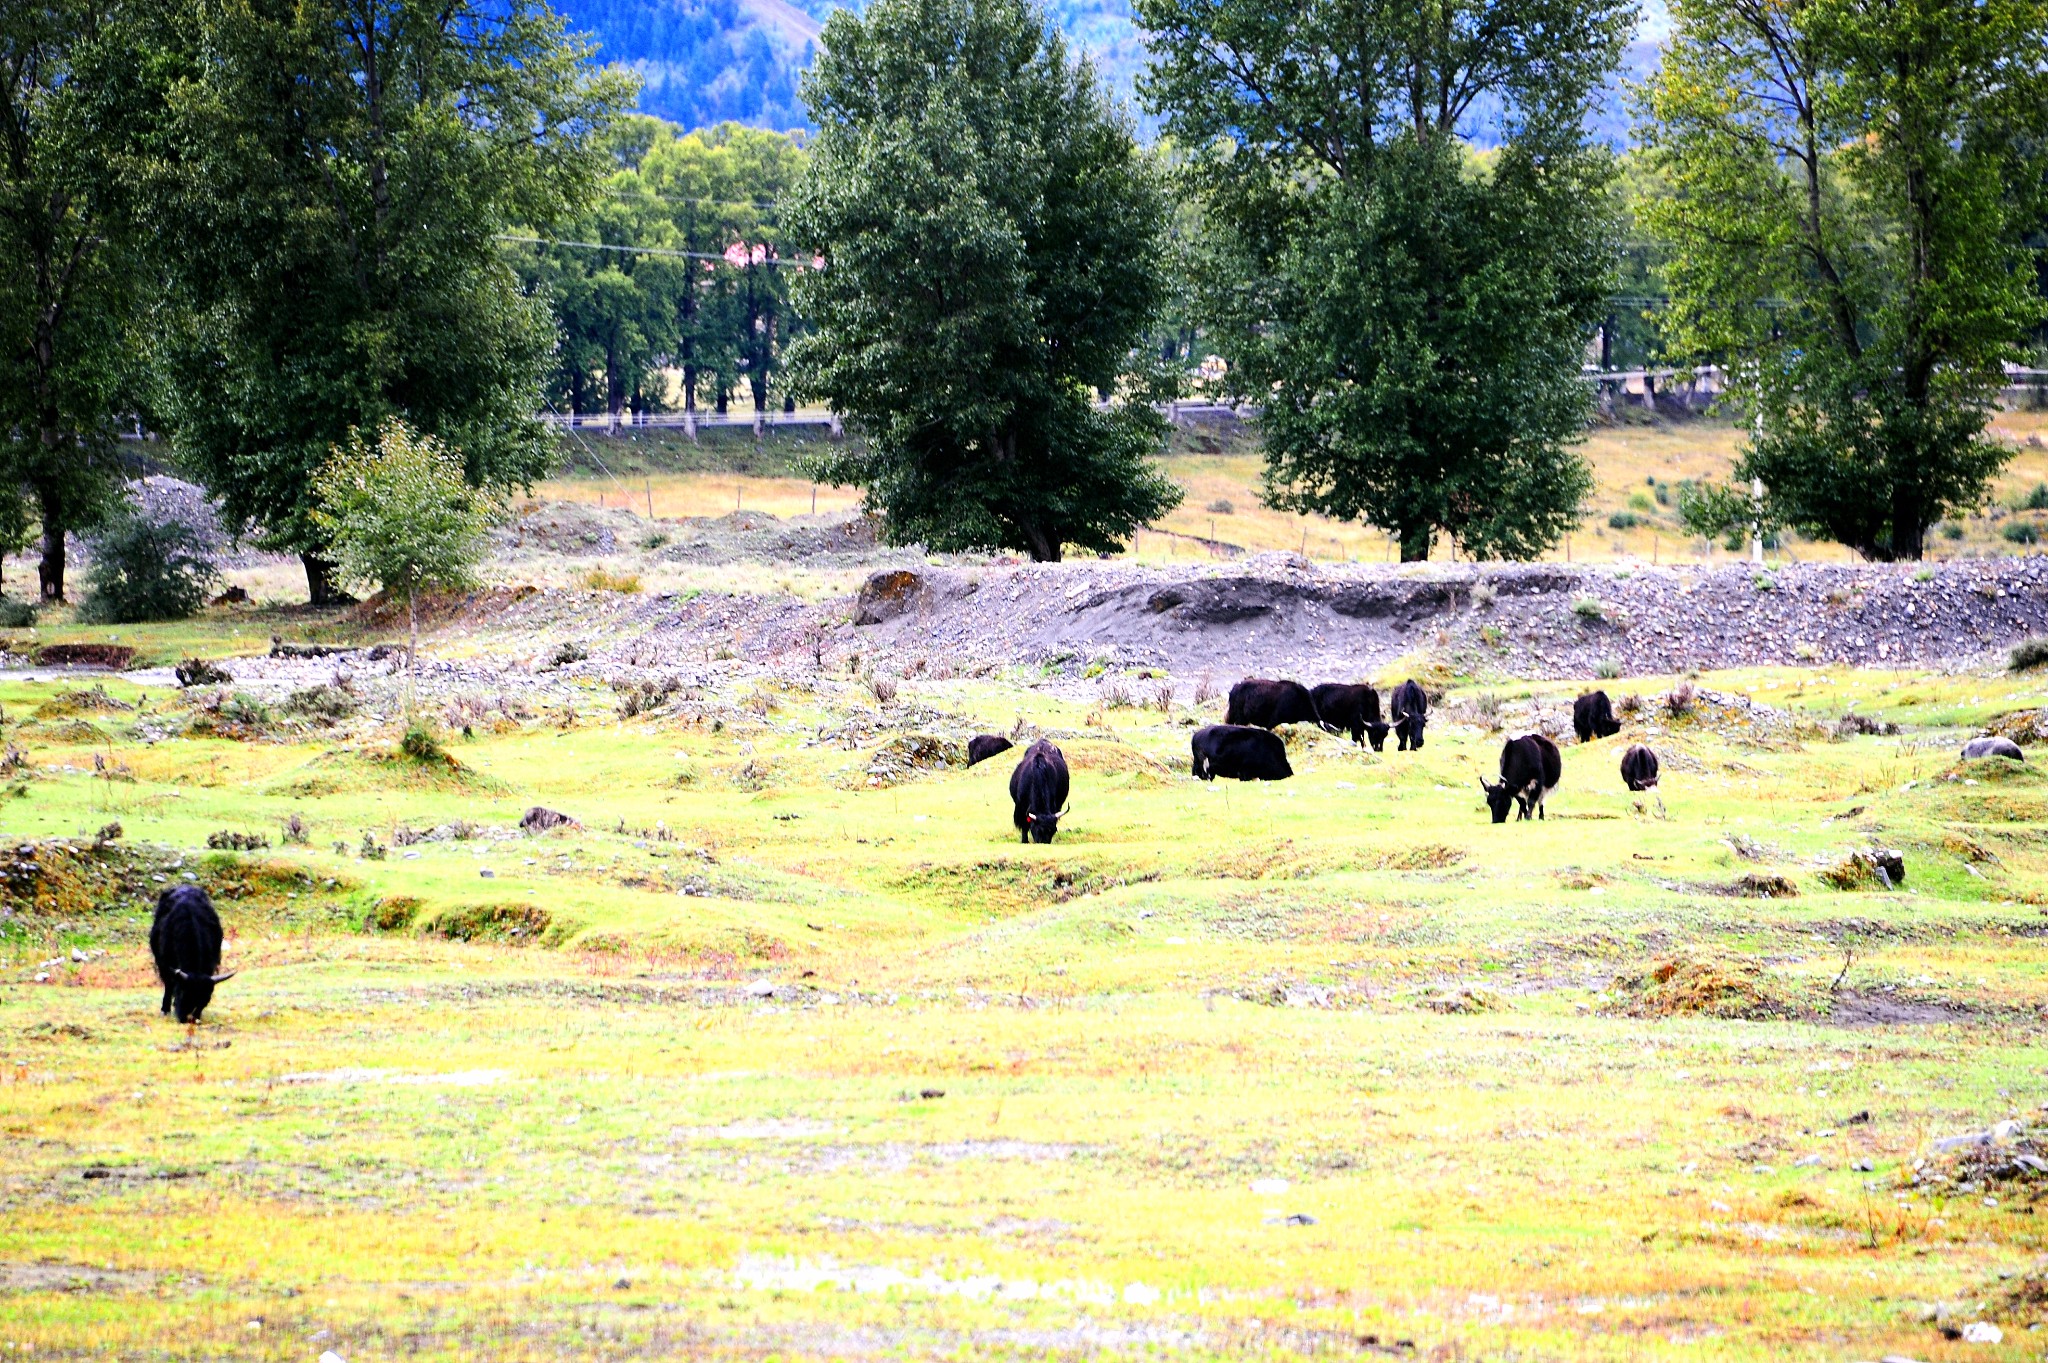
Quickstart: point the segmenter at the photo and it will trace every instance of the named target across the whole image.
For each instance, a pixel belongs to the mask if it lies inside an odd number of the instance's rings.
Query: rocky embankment
[[[1766,664],[1965,665],[2048,629],[2048,560],[2038,557],[1922,565],[1787,565],[1772,571],[1751,568],[1513,566],[1325,567],[1288,555],[1268,555],[1206,572],[1148,570],[1108,564],[1041,565],[977,569],[889,569],[873,574],[852,606],[850,632],[873,650],[986,662],[1106,657],[1181,673],[1212,668],[1220,675],[1282,670],[1342,675],[1422,649],[1472,672],[1534,677],[1587,676],[1606,664],[1626,675]]]

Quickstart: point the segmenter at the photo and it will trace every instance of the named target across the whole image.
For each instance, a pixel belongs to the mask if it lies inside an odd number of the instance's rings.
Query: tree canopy
[[[1662,69],[1645,91],[1643,135],[1674,192],[1650,206],[1650,222],[1672,242],[1670,335],[1685,354],[1727,361],[1758,426],[1736,474],[1764,479],[1777,512],[1806,532],[1835,538],[1873,559],[1920,558],[1926,529],[1940,517],[1976,505],[2009,453],[1984,431],[1993,404],[2043,307],[2023,233],[2040,220],[2043,161],[2043,71],[2038,52],[2048,21],[2044,0],[1802,0],[1767,6],[1741,0],[1673,0],[1674,31]]]
[[[1041,10],[1020,0],[879,0],[862,15],[834,13],[803,92],[820,132],[789,217],[793,239],[822,253],[824,268],[800,275],[796,298],[812,330],[797,340],[790,360],[801,384],[862,424],[868,447],[825,459],[820,476],[862,486],[892,540],[946,549],[1017,548],[1040,560],[1058,559],[1067,545],[1108,552],[1178,501],[1178,490],[1151,465],[1164,431],[1141,386],[1141,356],[1167,290],[1165,236],[1169,212],[1159,178],[1085,62],[1072,56]]]
[[[181,459],[219,495],[234,526],[259,530],[263,545],[301,554],[316,603],[330,596],[326,536],[311,514],[310,475],[349,434],[399,417],[459,450],[472,483],[499,486],[531,479],[551,463],[551,447],[533,412],[554,336],[545,304],[523,292],[496,239],[513,223],[550,226],[584,202],[605,166],[604,127],[631,95],[628,80],[590,65],[588,51],[539,0],[445,0],[158,0],[155,29],[168,113],[156,141],[151,206],[161,238],[179,243],[165,261],[170,305],[157,343],[158,413]]]
[[[1202,211],[1198,305],[1240,391],[1264,403],[1268,499],[1277,506],[1372,522],[1398,535],[1403,559],[1425,558],[1439,530],[1479,557],[1530,557],[1573,524],[1590,478],[1575,450],[1589,400],[1578,377],[1588,333],[1602,319],[1615,248],[1610,158],[1584,136],[1587,103],[1613,70],[1636,13],[1628,0],[1314,0],[1282,10],[1256,0],[1137,0],[1156,63],[1141,87],[1189,158],[1180,182]],[[1497,145],[1477,154],[1466,138],[1483,127]]]

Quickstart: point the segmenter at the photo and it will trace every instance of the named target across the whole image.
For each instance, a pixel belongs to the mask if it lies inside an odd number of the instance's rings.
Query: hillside
[[[808,65],[821,23],[837,5],[826,0],[556,0],[572,27],[596,38],[602,59],[631,67],[643,77],[642,110],[694,128],[729,119],[784,131],[808,125],[798,92],[799,73]],[[1128,99],[1144,60],[1144,49],[1127,0],[1048,0],[1047,8],[1075,42],[1089,52],[1114,88]],[[1668,22],[1662,0],[1652,0],[1645,8],[1643,40],[1631,48],[1625,67],[1630,78],[1640,77],[1655,60],[1655,44]],[[1619,86],[1589,116],[1598,135],[1615,140],[1625,139],[1628,119]]]

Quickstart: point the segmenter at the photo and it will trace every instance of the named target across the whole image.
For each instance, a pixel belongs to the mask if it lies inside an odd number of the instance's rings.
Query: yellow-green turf
[[[1074,767],[1073,807],[1054,846],[1017,845],[1005,791],[1009,760],[868,784],[887,725],[850,748],[831,738],[865,700],[842,681],[732,679],[664,718],[623,720],[595,687],[571,728],[552,718],[447,741],[459,772],[394,758],[395,731],[338,746],[315,729],[254,741],[134,737],[135,714],[32,717],[65,683],[0,682],[4,736],[31,764],[0,783],[0,838],[90,840],[99,827],[218,886],[235,969],[193,1037],[157,1014],[142,898],[95,911],[17,912],[0,934],[0,1357],[379,1358],[1306,1357],[2022,1360],[2043,1356],[2038,1307],[2003,1304],[2042,1254],[2043,1222],[2024,1187],[1995,1199],[1907,1186],[1932,1138],[2047,1115],[2048,778],[1952,755],[1979,723],[2043,700],[2041,678],[1829,671],[1705,676],[1809,722],[1795,733],[1663,717],[1664,678],[1605,683],[1651,702],[1623,739],[1567,748],[1546,821],[1491,826],[1472,786],[1501,739],[1468,722],[1477,688],[1452,693],[1420,754],[1364,754],[1335,738],[1295,736],[1292,782],[1205,785],[1185,775],[1189,714],[1061,702],[1013,681],[906,681],[898,701],[1003,730],[1020,714],[1059,737]],[[1657,1009],[1622,982],[1666,961],[1746,981],[1749,1017]],[[574,814],[583,831],[417,843],[365,861],[361,841],[461,820],[507,828],[533,803]],[[1872,842],[1903,851],[1904,887],[1833,890],[1815,871]],[[1618,752],[1650,722],[1666,759],[1662,817],[1620,788]],[[241,855],[203,851],[215,831],[267,834],[296,813],[311,841]],[[1851,704],[1906,731],[1836,740],[1822,731]],[[1724,894],[1749,874],[1788,878],[1793,898]],[[1950,1341],[1938,1327],[1998,1320],[2002,1344]],[[1563,703],[1576,686],[1494,688]]]

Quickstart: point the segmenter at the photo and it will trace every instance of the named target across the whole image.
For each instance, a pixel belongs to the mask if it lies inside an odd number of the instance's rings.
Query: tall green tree
[[[151,192],[158,232],[178,245],[168,268],[170,305],[157,356],[162,383],[158,411],[179,456],[221,497],[229,520],[268,547],[299,553],[316,603],[334,596],[327,532],[313,516],[312,474],[354,429],[378,429],[393,416],[459,450],[472,484],[497,487],[532,479],[549,465],[551,444],[533,417],[555,332],[544,301],[523,293],[496,240],[512,223],[550,228],[585,200],[607,167],[602,132],[632,93],[628,77],[594,67],[590,49],[538,0],[152,0],[168,93]]]
[[[134,411],[128,357],[137,292],[136,257],[123,149],[138,110],[127,29],[113,0],[39,0],[0,6],[0,236],[0,502],[18,510],[22,488],[41,533],[40,594],[45,602],[65,599],[66,534],[91,526],[110,504],[120,468],[114,437],[120,414]],[[0,528],[0,542],[16,538]]]
[[[1439,531],[1477,557],[1530,557],[1556,541],[1575,520],[1591,479],[1576,449],[1589,399],[1579,375],[1588,336],[1603,316],[1615,245],[1610,156],[1587,141],[1582,116],[1615,65],[1636,17],[1632,0],[1312,0],[1279,9],[1262,0],[1136,0],[1155,58],[1142,90],[1188,158],[1180,182],[1201,211],[1196,304],[1239,392],[1262,403],[1271,504],[1377,524],[1398,536],[1403,560],[1426,558]],[[1484,126],[1497,146],[1478,156],[1467,137]]]
[[[1674,192],[1651,206],[1651,221],[1673,243],[1671,335],[1691,355],[1727,359],[1759,427],[1736,472],[1766,482],[1775,508],[1792,524],[1881,560],[1918,558],[1931,523],[1977,504],[2009,453],[1985,431],[2004,373],[2043,313],[2024,233],[2039,211],[2045,0],[1673,0],[1674,29],[1661,71],[1645,90],[1643,134]]]
[[[1055,561],[1067,545],[1107,552],[1178,502],[1179,492],[1149,460],[1163,438],[1163,420],[1135,389],[1143,346],[1165,295],[1166,200],[1156,175],[1086,63],[1071,56],[1041,10],[1021,0],[878,0],[862,15],[834,12],[803,92],[820,130],[789,220],[793,242],[822,252],[825,267],[798,277],[796,303],[811,329],[793,345],[790,363],[800,385],[862,424],[868,443],[822,461],[821,477],[862,486],[892,540],[948,549],[1003,546]]]

